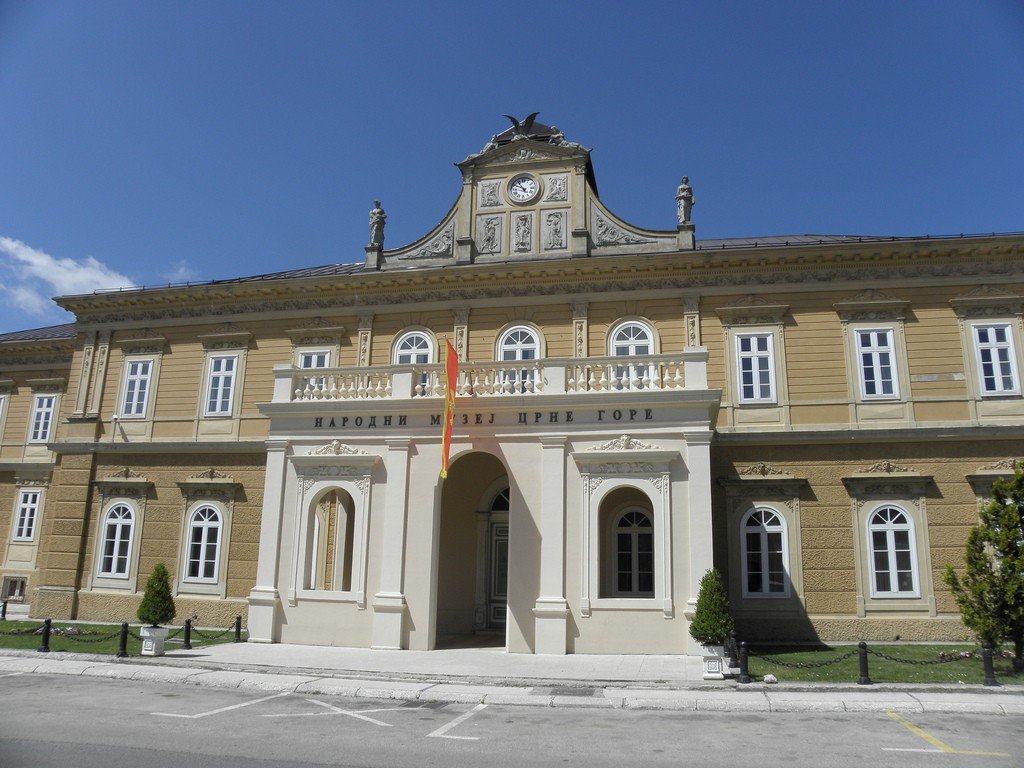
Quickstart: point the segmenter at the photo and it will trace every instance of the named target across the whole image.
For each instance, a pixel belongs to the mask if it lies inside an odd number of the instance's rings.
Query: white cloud
[[[56,296],[86,293],[102,288],[134,287],[134,283],[130,278],[111,269],[90,255],[80,262],[69,258],[57,258],[12,238],[0,237],[0,255],[10,262],[9,266],[17,265],[13,271],[17,281],[19,270],[24,283],[40,282],[51,287]]]
[[[57,258],[13,238],[0,236],[0,293],[5,305],[0,308],[0,327],[23,328],[34,322],[45,321],[56,323],[71,321],[72,317],[51,301],[52,296],[88,293],[103,288],[133,287],[134,283],[130,278],[115,271],[93,257],[77,260],[69,258]]]
[[[160,274],[161,279],[169,283],[179,283],[188,282],[198,277],[197,271],[190,266],[186,260],[181,260],[171,265],[169,270]]]

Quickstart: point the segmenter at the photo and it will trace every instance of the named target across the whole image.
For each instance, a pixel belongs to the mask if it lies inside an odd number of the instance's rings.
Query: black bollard
[[[730,668],[735,668],[739,666],[738,658],[739,648],[738,650],[737,636],[735,630],[730,633],[728,649],[730,660]]]
[[[49,643],[51,631],[51,619],[48,618],[44,620],[42,640],[40,646],[37,650],[37,652],[49,652],[50,650]]]
[[[862,640],[858,645],[860,676],[857,684],[864,685],[871,685],[872,681],[869,676],[868,661],[867,644]]]
[[[746,641],[742,641],[739,645],[739,666],[740,670],[739,683],[744,684],[750,683],[751,681],[748,668],[748,647]]]
[[[996,686],[1000,685],[995,677],[993,659],[993,649],[991,644],[985,643],[982,650],[984,674],[983,686]]]
[[[241,634],[241,616],[236,616],[234,624],[234,643],[242,643]]]
[[[128,636],[128,628],[129,626],[127,622],[123,622],[120,627],[119,644],[119,648],[116,654],[116,658],[124,658],[128,656],[127,648]]]
[[[188,650],[192,649],[191,641],[192,619],[186,619],[184,626],[184,633],[183,648]]]
[[[0,620],[6,620],[7,617],[8,601],[4,599],[0,605]]]

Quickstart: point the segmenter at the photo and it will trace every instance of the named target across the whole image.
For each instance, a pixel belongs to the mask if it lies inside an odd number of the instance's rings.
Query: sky
[[[617,215],[642,228],[675,228],[675,187],[684,173],[694,188],[697,238],[811,233],[889,235],[1024,231],[1024,4],[1018,0],[859,0],[855,2],[561,2],[555,3],[246,1],[0,0],[0,333],[72,321],[49,297],[115,287],[217,279],[363,259],[371,201],[379,198],[388,214],[385,248],[399,247],[424,235],[451,208],[461,184],[455,164],[510,124],[502,115],[531,113],[590,149],[602,200]]]

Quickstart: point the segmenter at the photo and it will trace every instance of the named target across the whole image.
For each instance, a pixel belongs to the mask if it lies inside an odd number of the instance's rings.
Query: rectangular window
[[[236,354],[228,356],[212,356],[209,361],[209,379],[206,409],[206,415],[231,415],[233,402],[234,382],[237,360]]]
[[[146,413],[146,404],[153,364],[153,360],[131,360],[126,363],[121,416],[127,417],[144,417]]]
[[[774,358],[772,333],[761,333],[759,334],[737,334],[736,339],[740,402],[775,402]]]
[[[982,395],[1019,394],[1020,390],[1017,375],[1011,327],[1009,324],[995,324],[991,325],[974,325],[975,344],[979,367],[979,376]]]
[[[329,351],[310,351],[308,352],[301,352],[299,358],[299,367],[303,369],[317,369],[329,367]]]
[[[893,329],[855,331],[861,383],[861,393],[863,398],[868,399],[895,398],[899,396],[893,344]]]
[[[35,397],[31,423],[30,442],[45,442],[49,440],[56,398],[54,395],[39,395]]]
[[[31,541],[34,537],[34,531],[37,518],[40,495],[40,490],[21,490],[19,498],[18,509],[13,539],[19,541]]]

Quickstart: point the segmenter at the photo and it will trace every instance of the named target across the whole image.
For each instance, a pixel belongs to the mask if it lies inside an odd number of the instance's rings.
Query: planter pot
[[[703,661],[703,679],[710,680],[720,680],[725,678],[724,674],[726,667],[724,645],[712,645],[708,646],[702,645],[701,650]]]
[[[140,635],[143,641],[141,655],[148,656],[160,656],[164,655],[164,648],[169,629],[165,627],[158,627],[145,626],[140,628]]]

